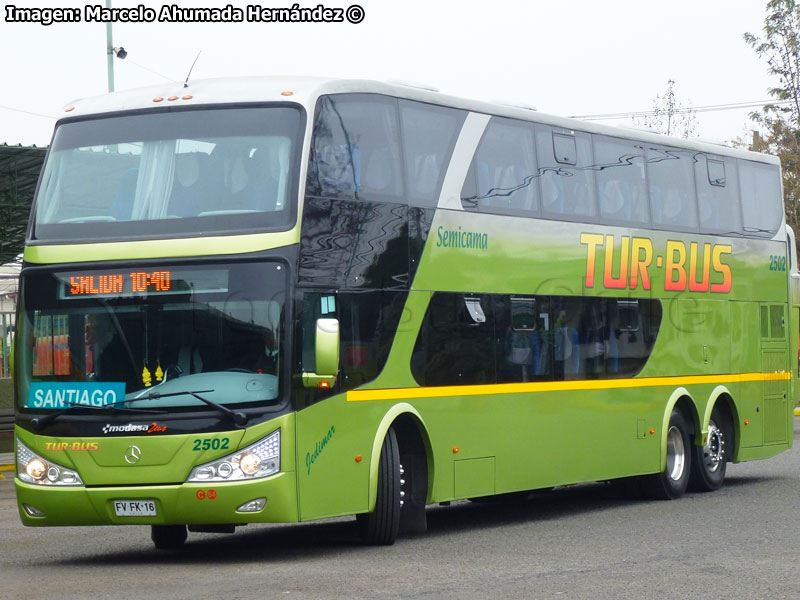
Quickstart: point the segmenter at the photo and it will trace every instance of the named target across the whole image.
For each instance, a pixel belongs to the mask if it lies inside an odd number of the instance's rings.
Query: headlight
[[[27,483],[41,485],[68,486],[82,486],[83,482],[77,472],[57,464],[34,453],[17,438],[16,443],[16,453],[17,475],[20,480]]]
[[[187,482],[216,482],[248,480],[262,478],[275,474],[280,470],[280,430],[278,429],[268,436],[257,442],[235,453],[208,463],[195,467],[187,478]]]

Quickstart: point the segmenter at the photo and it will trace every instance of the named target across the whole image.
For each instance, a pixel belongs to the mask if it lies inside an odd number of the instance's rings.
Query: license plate
[[[155,500],[117,500],[113,502],[116,516],[157,516]]]

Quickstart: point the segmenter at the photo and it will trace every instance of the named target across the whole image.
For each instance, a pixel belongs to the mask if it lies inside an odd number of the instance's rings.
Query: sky
[[[745,31],[761,35],[768,0],[558,0],[493,0],[486,2],[419,0],[305,0],[297,3],[302,7],[346,8],[357,2],[364,10],[361,23],[113,23],[113,43],[129,52],[126,59],[113,62],[117,91],[170,81],[183,81],[197,56],[191,79],[259,75],[311,75],[425,83],[451,95],[535,106],[541,112],[563,116],[588,115],[649,110],[672,78],[679,101],[697,107],[769,100],[768,88],[778,84],[767,72],[767,64],[742,40]],[[81,22],[49,24],[7,22],[8,2],[0,15],[0,143],[47,145],[56,119],[73,99],[107,93],[106,24],[86,21],[84,7],[92,3],[14,0],[19,8],[67,7],[80,9]],[[697,113],[697,135],[721,142],[745,136],[753,124],[747,119],[751,108]],[[165,3],[185,7],[243,8],[255,1],[219,0],[162,2],[155,0],[111,0],[115,9],[142,6],[158,11]],[[263,0],[257,7],[292,7],[290,0]],[[630,118],[602,123],[632,127]]]

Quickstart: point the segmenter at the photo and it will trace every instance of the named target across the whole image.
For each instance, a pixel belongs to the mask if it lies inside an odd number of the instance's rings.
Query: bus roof
[[[290,76],[263,76],[207,79],[191,81],[186,88],[182,82],[172,82],[76,100],[65,106],[64,119],[125,111],[140,111],[173,105],[177,107],[262,102],[291,102],[301,104],[311,113],[319,97],[326,94],[347,93],[374,93],[463,109],[470,111],[541,123],[570,130],[577,130],[655,144],[670,145],[711,154],[731,156],[773,164],[780,164],[777,157],[698,140],[676,138],[630,128],[610,126],[545,114],[528,108],[461,98],[406,84],[354,79]]]

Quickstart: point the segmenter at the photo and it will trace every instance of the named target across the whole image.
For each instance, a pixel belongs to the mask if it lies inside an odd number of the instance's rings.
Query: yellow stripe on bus
[[[662,377],[595,380],[556,381],[456,386],[351,390],[346,393],[346,400],[350,402],[361,401],[406,399],[440,397],[522,393],[560,391],[578,391],[610,389],[707,384],[733,383],[761,381],[789,380],[792,374],[787,371],[766,373],[755,373]]]

